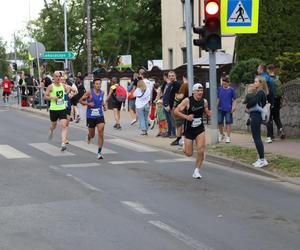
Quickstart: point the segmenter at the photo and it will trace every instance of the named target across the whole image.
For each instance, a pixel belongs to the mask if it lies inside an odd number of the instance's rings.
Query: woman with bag
[[[268,164],[267,160],[265,159],[264,152],[264,146],[261,137],[261,131],[262,117],[260,112],[258,111],[250,111],[250,123],[252,136],[258,153],[259,155],[259,159],[255,162],[252,165],[257,168],[261,168],[267,166]],[[260,77],[255,78],[254,86],[255,86],[257,90],[255,98],[249,101],[247,105],[246,106],[247,110],[246,111],[253,107],[257,104],[261,107],[263,108],[266,104],[267,103],[268,87],[265,79],[264,78],[259,76]]]
[[[134,95],[136,98],[135,104],[138,115],[140,127],[142,131],[141,135],[148,135],[147,130],[148,132],[148,117],[150,106],[149,104],[151,95],[150,90],[147,86],[143,80],[139,80],[137,84],[137,87],[134,92]]]

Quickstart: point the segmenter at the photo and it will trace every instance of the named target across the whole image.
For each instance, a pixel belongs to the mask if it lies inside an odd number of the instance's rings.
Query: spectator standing
[[[222,85],[218,89],[217,101],[218,105],[218,114],[219,136],[219,141],[221,141],[225,138],[224,131],[224,119],[225,121],[226,127],[226,131],[227,137],[226,135],[225,142],[230,144],[231,140],[230,135],[231,135],[233,119],[233,112],[235,111],[236,107],[236,94],[234,89],[230,85],[229,77],[225,75],[222,79]]]
[[[260,66],[259,64],[257,71],[259,76],[263,77],[267,83],[268,89],[267,100],[269,104],[270,102],[271,108],[271,110],[274,106],[275,90],[274,82],[273,80],[266,71],[266,65],[262,64]],[[272,143],[272,139],[274,139],[274,137],[272,133],[272,129],[273,125],[272,126],[273,120],[269,118],[269,122],[267,124],[267,135],[266,142],[268,143]]]
[[[177,137],[172,143],[171,141],[171,146],[179,145],[183,143],[185,141],[183,140],[182,139],[183,133],[183,129],[184,119],[181,118],[174,114],[174,110],[182,101],[184,99],[187,97],[188,97],[188,81],[186,77],[184,75],[183,77],[183,81],[178,92],[178,94],[175,94],[174,107],[172,114],[174,117],[174,122],[176,129],[176,137]]]
[[[259,156],[258,160],[252,164],[255,167],[260,168],[268,165],[268,163],[266,159],[265,160],[264,150],[264,146],[261,137],[261,131],[262,117],[260,112],[258,111],[250,111],[250,123],[252,136]],[[257,90],[256,94],[256,98],[251,99],[246,106],[247,109],[249,109],[257,105],[257,104],[263,108],[266,105],[268,92],[268,87],[266,81],[264,77],[259,76],[255,78],[255,80],[254,84]]]
[[[270,122],[268,124],[271,138],[274,139],[273,121],[273,119],[275,123],[281,139],[285,139],[285,134],[280,117],[280,111],[283,101],[283,88],[282,83],[279,78],[280,77],[276,75],[275,70],[275,66],[272,64],[267,66],[267,71],[270,77],[273,79],[275,90],[274,104],[271,108]]]
[[[147,86],[143,80],[139,80],[137,84],[137,87],[133,95],[137,98],[136,99],[135,105],[137,110],[139,122],[140,127],[142,131],[141,135],[148,135],[148,116],[150,108],[150,103],[149,105],[151,95],[150,90]]]
[[[113,76],[109,93],[105,102],[107,107],[108,100],[112,99],[113,112],[115,121],[115,125],[112,127],[119,130],[121,130],[120,119],[120,111],[122,106],[122,102],[119,102],[116,97],[116,90],[118,86],[119,85],[118,80],[115,76],[114,78]]]
[[[156,117],[158,125],[159,130],[159,134],[158,132],[157,137],[161,136],[163,137],[167,135],[167,122],[164,110],[163,103],[161,99],[159,99],[158,101],[157,99],[156,112]]]
[[[168,74],[168,82],[165,88],[163,96],[163,103],[165,110],[166,117],[168,125],[168,136],[171,138],[176,138],[176,131],[175,127],[174,116],[172,115],[172,111],[174,106],[175,94],[178,93],[180,86],[176,79],[176,73],[173,71],[169,71]]]

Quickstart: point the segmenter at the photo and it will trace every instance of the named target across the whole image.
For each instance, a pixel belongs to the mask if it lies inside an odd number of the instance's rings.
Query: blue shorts
[[[224,120],[225,118],[225,123],[228,124],[232,124],[233,122],[233,117],[231,112],[228,112],[219,110],[218,113],[218,124],[224,124]]]

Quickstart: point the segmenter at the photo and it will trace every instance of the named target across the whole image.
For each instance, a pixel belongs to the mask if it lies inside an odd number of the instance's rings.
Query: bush
[[[260,59],[254,58],[244,61],[242,61],[238,64],[233,67],[229,75],[230,79],[231,82],[235,84],[241,84],[239,83],[246,84],[253,83],[254,81],[254,79],[257,74],[257,67],[264,62]]]
[[[285,53],[283,53],[283,55],[277,57],[276,59],[278,63],[279,69],[279,74],[281,81],[285,83],[292,80],[300,79],[300,52],[295,53],[287,52]]]

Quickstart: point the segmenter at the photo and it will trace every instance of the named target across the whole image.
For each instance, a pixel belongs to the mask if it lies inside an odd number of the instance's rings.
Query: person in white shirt
[[[151,93],[149,88],[143,80],[139,80],[137,84],[137,87],[134,93],[135,98],[136,96],[135,106],[136,104],[136,109],[138,114],[140,127],[142,131],[141,135],[148,135],[147,130],[148,132],[148,117],[150,106],[149,104],[151,96]]]

